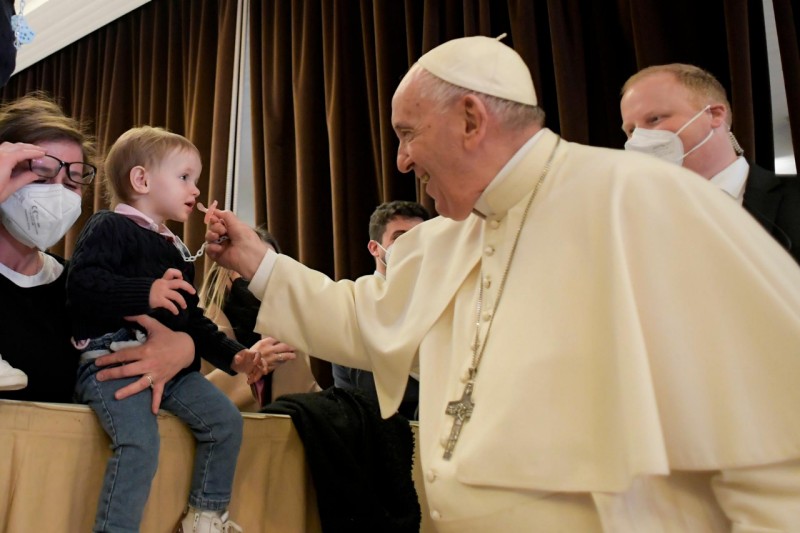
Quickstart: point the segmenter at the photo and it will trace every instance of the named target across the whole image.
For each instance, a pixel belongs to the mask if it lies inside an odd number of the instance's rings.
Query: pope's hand
[[[206,254],[222,266],[236,272],[246,279],[252,279],[266,252],[268,246],[251,227],[239,220],[232,212],[217,210],[206,234],[207,247]]]

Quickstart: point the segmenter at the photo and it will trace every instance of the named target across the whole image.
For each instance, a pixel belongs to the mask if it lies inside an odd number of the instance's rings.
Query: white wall
[[[24,1],[24,17],[36,35],[31,43],[22,46],[18,52],[15,72],[19,72],[88,34],[150,1],[151,0],[15,0],[15,9],[18,14]]]
[[[250,225],[255,226],[254,186],[253,175],[252,138],[250,99],[251,95],[250,87],[249,36],[249,24],[243,24],[240,34],[243,42],[239,64],[239,75],[237,125],[237,140],[234,152],[234,166],[232,174],[232,181],[227,206],[232,208],[239,218]],[[240,1],[243,22],[249,20],[249,3],[245,1]]]
[[[777,33],[772,0],[763,0],[768,49],[768,53],[772,99],[773,123],[775,150],[775,169],[777,174],[796,174],[797,171],[792,144],[784,81],[777,38]]]

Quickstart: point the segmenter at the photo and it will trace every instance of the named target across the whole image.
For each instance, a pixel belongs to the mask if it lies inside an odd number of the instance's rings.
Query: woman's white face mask
[[[639,127],[635,128],[631,136],[625,144],[625,149],[649,154],[669,162],[682,165],[684,159],[703,145],[713,136],[713,128],[704,139],[688,151],[684,152],[684,147],[679,134],[711,107],[708,105],[690,119],[677,131],[643,129]]]
[[[8,232],[16,239],[24,245],[41,250],[45,250],[59,241],[80,216],[81,210],[81,196],[59,184],[30,184],[18,190],[0,205],[0,220]]]

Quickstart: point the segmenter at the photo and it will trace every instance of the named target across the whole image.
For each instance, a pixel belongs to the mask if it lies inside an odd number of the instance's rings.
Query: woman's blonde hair
[[[224,304],[229,292],[232,281],[231,275],[233,271],[214,262],[206,275],[200,291],[200,305],[204,310],[204,315],[217,324],[222,312]],[[276,252],[280,253],[280,248],[275,238],[264,228],[259,227],[253,229],[264,242],[270,245]]]
[[[67,116],[56,101],[45,93],[40,91],[36,91],[0,106],[0,142],[18,142],[36,144],[43,142],[71,141],[80,146],[83,154],[83,162],[95,165],[96,151],[95,140],[88,132],[87,126],[74,118]]]

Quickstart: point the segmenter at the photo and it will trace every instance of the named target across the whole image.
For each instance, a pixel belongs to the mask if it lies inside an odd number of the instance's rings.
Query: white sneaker
[[[25,388],[28,383],[28,376],[22,371],[13,367],[0,356],[0,390],[17,390]]]
[[[176,533],[242,533],[241,527],[228,519],[229,515],[227,511],[223,513],[216,511],[201,511],[189,506],[183,518],[177,528]]]

